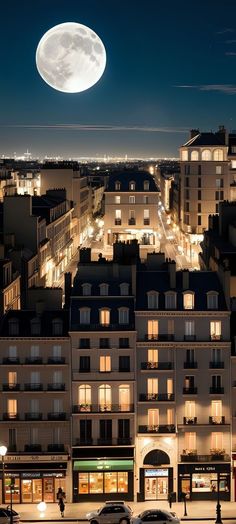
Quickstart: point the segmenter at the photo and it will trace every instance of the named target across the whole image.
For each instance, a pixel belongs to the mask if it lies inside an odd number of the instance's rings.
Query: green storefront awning
[[[95,460],[86,460],[74,461],[74,470],[79,471],[124,471],[133,470],[133,460],[114,460],[100,459]]]

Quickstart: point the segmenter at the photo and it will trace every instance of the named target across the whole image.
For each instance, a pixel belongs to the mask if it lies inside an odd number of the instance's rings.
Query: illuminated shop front
[[[230,464],[211,464],[183,464],[179,465],[178,489],[179,499],[181,493],[185,493],[189,496],[191,500],[216,500],[218,488],[220,493],[220,500],[230,500]]]
[[[140,494],[139,499],[140,501],[157,500],[167,500],[168,496],[168,493],[173,492],[173,468],[165,467],[155,467],[151,468],[140,468]]]

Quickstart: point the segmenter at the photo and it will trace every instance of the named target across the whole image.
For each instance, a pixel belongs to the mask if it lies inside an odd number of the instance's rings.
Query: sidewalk
[[[191,502],[187,503],[187,516],[184,517],[184,510],[183,503],[173,503],[170,511],[174,511],[183,521],[192,520],[209,520],[215,522],[216,516],[216,502],[206,501],[204,502],[200,502]],[[57,503],[47,504],[47,508],[44,514],[41,517],[36,504],[19,504],[14,506],[15,510],[20,513],[22,522],[55,521],[61,520],[59,509]],[[97,509],[104,504],[100,503],[92,502],[91,503],[85,502],[83,503],[67,503],[65,509],[65,521],[86,521],[86,513]],[[136,515],[145,510],[153,508],[169,509],[168,501],[150,501],[148,502],[138,502],[140,503],[127,502],[133,510],[133,514]],[[233,520],[236,524],[236,502],[225,502],[223,501],[221,505],[222,521],[227,520]]]

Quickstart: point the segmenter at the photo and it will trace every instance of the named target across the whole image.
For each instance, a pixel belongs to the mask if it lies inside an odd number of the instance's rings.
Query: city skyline
[[[183,0],[177,4],[171,0],[163,6],[152,0],[145,2],[130,0],[127,6],[124,0],[98,3],[94,0],[77,2],[73,0],[67,2],[51,0],[50,4],[44,0],[32,7],[27,0],[19,3],[14,0],[10,5],[6,4],[2,8],[4,23],[2,30],[2,47],[0,53],[0,61],[3,78],[1,85],[1,95],[2,105],[0,127],[0,155],[20,155],[28,148],[34,157],[39,156],[83,157],[112,156],[148,158],[178,157],[178,148],[187,140],[189,128],[195,127],[204,130],[216,130],[219,124],[224,124],[229,131],[235,127],[232,105],[236,91],[236,28],[232,23],[236,8],[231,0],[226,0],[224,5],[218,0],[214,4],[214,10],[210,0],[198,3],[197,9],[191,11],[187,2]],[[74,21],[91,27],[103,41],[107,54],[107,65],[103,76],[97,84],[83,93],[67,94],[56,91],[44,83],[37,71],[35,63],[35,54],[38,43],[43,34],[53,26],[67,21]]]

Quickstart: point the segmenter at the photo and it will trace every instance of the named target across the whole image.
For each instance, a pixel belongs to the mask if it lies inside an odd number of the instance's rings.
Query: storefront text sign
[[[68,461],[68,455],[51,455],[53,456],[46,455],[48,456],[42,455],[6,455],[5,458],[5,462],[40,462],[59,462]]]

